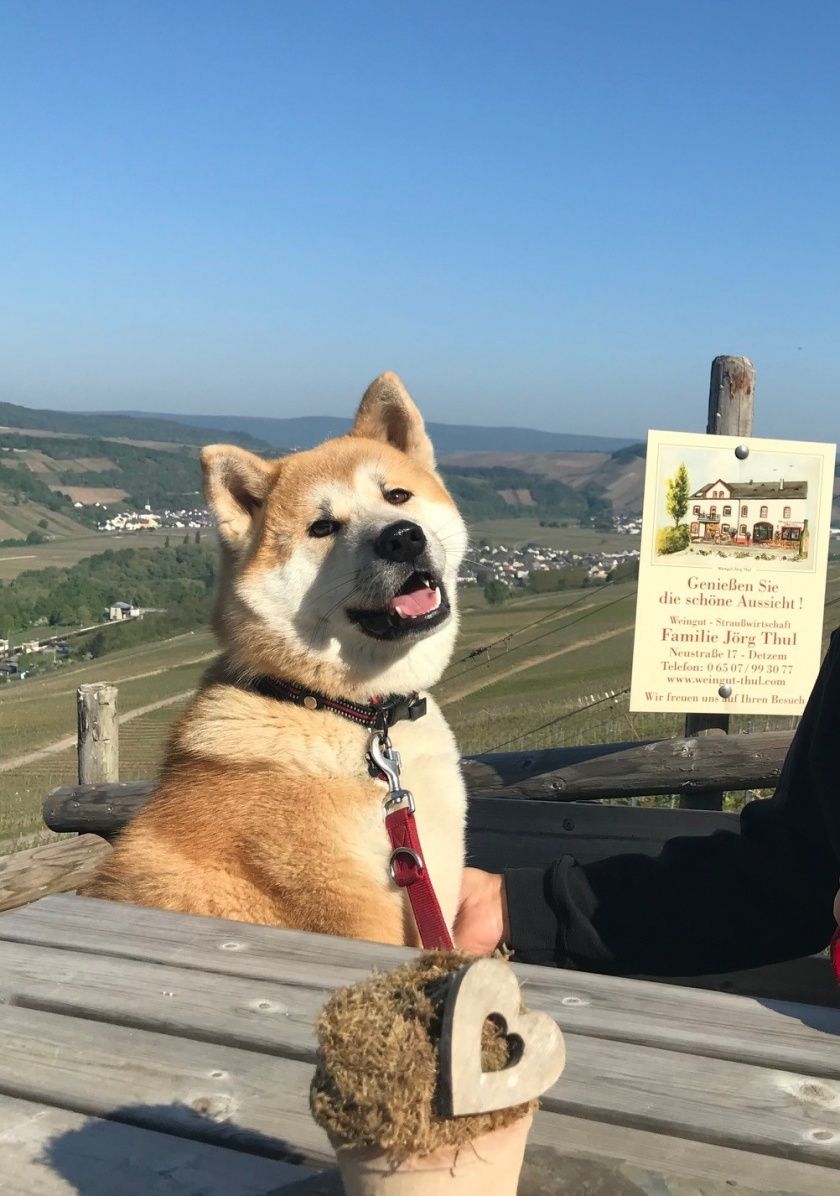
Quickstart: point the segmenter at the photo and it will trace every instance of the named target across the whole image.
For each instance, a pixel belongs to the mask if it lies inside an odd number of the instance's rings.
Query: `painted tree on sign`
[[[666,509],[669,515],[674,521],[675,527],[678,527],[687,513],[690,494],[690,485],[689,476],[685,464],[681,463],[672,478],[667,479]]]

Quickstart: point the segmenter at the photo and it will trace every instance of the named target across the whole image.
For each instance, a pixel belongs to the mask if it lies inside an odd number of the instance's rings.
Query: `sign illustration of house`
[[[799,545],[807,517],[808,482],[804,481],[787,481],[732,483],[720,479],[694,492],[689,499],[690,533],[692,541],[712,541],[716,543],[759,544],[783,547]]]

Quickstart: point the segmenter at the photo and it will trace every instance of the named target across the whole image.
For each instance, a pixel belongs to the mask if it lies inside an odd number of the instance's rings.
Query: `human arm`
[[[840,639],[836,633],[793,743],[773,799],[751,802],[741,814],[741,833],[719,832],[703,837],[681,837],[670,840],[657,858],[624,854],[582,866],[569,856],[554,862],[548,869],[512,869],[506,872],[500,894],[507,905],[509,943],[519,960],[633,974],[688,975],[735,970],[789,959],[824,948],[833,930],[831,910],[840,871]]]

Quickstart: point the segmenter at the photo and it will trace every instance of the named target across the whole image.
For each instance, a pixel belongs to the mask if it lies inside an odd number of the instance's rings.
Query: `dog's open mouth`
[[[408,635],[426,633],[439,625],[448,618],[450,611],[445,589],[441,581],[428,573],[414,572],[391,598],[383,610],[347,610],[348,617],[366,634],[379,639],[396,639]]]

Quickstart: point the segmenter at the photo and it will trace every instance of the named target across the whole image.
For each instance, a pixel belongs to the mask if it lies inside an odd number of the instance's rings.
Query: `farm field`
[[[625,689],[629,685],[635,609],[635,582],[536,596],[522,595],[499,607],[489,606],[477,587],[462,591],[462,626],[453,663],[435,690],[465,754],[504,748],[508,750],[649,738],[680,733],[682,720],[674,715],[630,714]],[[216,647],[209,629],[114,653],[99,660],[63,668],[60,673],[0,687],[0,721],[3,753],[0,762],[0,854],[49,837],[41,825],[40,804],[51,787],[75,781],[75,687],[83,682],[106,680],[119,685],[120,737],[121,780],[154,776],[170,724],[184,707]],[[825,619],[825,639],[840,620],[840,563],[831,564]],[[735,720],[739,728],[759,730],[778,724],[778,720]]]
[[[600,550],[611,552],[638,550],[640,537],[610,532],[593,531],[592,527],[582,527],[572,524],[566,527],[541,527],[539,519],[521,518],[499,519],[472,522],[469,528],[471,545],[475,544],[486,538],[492,544],[503,544],[507,547],[518,546],[533,542],[545,547],[580,552],[591,552]]]
[[[13,502],[4,492],[0,491],[0,539],[24,539],[33,530],[48,536],[62,538],[87,534],[87,529],[70,516],[60,512],[54,512],[44,505],[30,501],[19,503]],[[8,549],[1,552],[11,552],[16,550]]]
[[[43,838],[40,805],[49,788],[76,780],[75,721],[75,690],[78,685],[93,681],[107,681],[119,686],[119,717],[132,716],[121,728],[121,775],[124,780],[154,773],[168,726],[185,705],[215,650],[215,640],[208,629],[203,630],[113,653],[104,658],[82,664],[63,667],[58,673],[22,682],[10,682],[0,687],[0,725],[2,729],[2,756],[0,760],[0,855],[16,843],[27,846],[32,838]]]
[[[186,534],[178,529],[106,533],[82,531],[76,526],[76,534],[63,537],[42,545],[24,545],[0,550],[0,581],[9,581],[24,571],[52,567],[64,567],[73,565],[85,558],[112,549],[116,550],[132,547],[145,548],[164,543],[168,535],[172,544],[177,544],[179,536]]]

